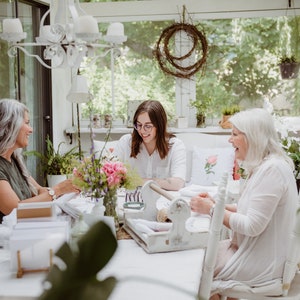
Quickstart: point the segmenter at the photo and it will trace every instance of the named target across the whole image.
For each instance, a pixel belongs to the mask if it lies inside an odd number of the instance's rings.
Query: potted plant
[[[300,63],[297,61],[295,56],[294,55],[290,56],[283,55],[280,59],[279,65],[282,79],[294,79],[298,77],[299,70],[300,66]]]
[[[299,70],[300,66],[299,45],[299,16],[289,17],[288,16],[284,18],[281,30],[281,34],[279,42],[282,50],[281,55],[279,59],[279,63],[280,71],[282,79],[294,79],[298,77]]]
[[[240,111],[240,107],[237,105],[231,105],[233,106],[228,106],[223,108],[222,111],[222,119],[219,123],[220,126],[224,129],[230,129],[231,127],[231,125],[229,121],[228,121],[231,116],[236,113]]]
[[[195,108],[196,110],[197,127],[204,127],[205,125],[206,113],[210,103],[211,103],[211,98],[207,97],[208,98],[203,98],[201,101],[200,99],[192,100],[190,102],[190,106]]]
[[[289,136],[285,136],[287,137],[281,138],[281,143],[283,148],[286,152],[289,157],[293,160],[295,166],[294,173],[297,185],[297,187],[299,192],[300,186],[300,139],[297,137]]]
[[[77,165],[79,160],[81,156],[78,150],[78,145],[72,148],[65,152],[61,152],[61,147],[65,142],[60,142],[56,151],[52,142],[47,135],[46,142],[46,153],[41,153],[37,151],[28,151],[23,154],[26,155],[33,155],[37,156],[40,160],[41,168],[43,172],[47,175],[48,186],[51,187],[63,180],[67,178],[69,174],[72,174],[73,168]]]

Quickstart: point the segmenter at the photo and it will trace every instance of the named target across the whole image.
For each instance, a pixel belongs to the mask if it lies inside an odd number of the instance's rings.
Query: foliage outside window
[[[281,55],[299,47],[298,40],[294,38],[299,30],[299,17],[289,17],[285,16],[274,18],[230,19],[193,21],[195,25],[205,32],[209,45],[209,51],[206,65],[192,80],[196,86],[196,99],[211,98],[210,106],[207,110],[207,117],[220,119],[222,108],[238,104],[242,109],[250,107],[262,107],[264,99],[269,99],[278,115],[299,115],[300,109],[299,80],[282,80],[278,66]],[[163,73],[153,55],[153,48],[163,30],[174,22],[155,22],[145,21],[139,22],[124,23],[128,40],[122,48],[123,55],[115,59],[115,92],[116,116],[126,119],[127,115],[127,101],[132,100],[138,100],[155,99],[161,101],[168,112],[171,119],[175,119],[175,87],[176,81],[174,77]],[[111,85],[110,56],[108,55],[83,71],[89,78],[91,92],[94,96],[92,107],[92,113],[111,114]],[[88,118],[88,108],[83,106],[83,117]]]

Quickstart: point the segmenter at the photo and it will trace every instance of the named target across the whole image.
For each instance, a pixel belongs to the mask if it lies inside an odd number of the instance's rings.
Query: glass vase
[[[118,216],[116,211],[117,201],[117,191],[115,190],[111,190],[113,191],[108,191],[106,195],[104,196],[103,201],[105,208],[104,216],[109,216],[114,218],[114,220],[116,231],[120,230],[119,229],[119,221]]]
[[[94,198],[93,196],[92,201],[93,201],[95,205],[94,206],[89,214],[85,214],[85,220],[88,225],[91,226],[96,223],[103,219],[105,208],[103,204],[103,198]]]

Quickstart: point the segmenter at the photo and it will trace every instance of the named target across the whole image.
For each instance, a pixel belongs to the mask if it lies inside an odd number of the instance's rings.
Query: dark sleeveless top
[[[4,158],[0,156],[0,180],[4,180],[8,181],[12,188],[19,198],[21,200],[23,200],[32,197],[32,193],[31,192],[28,184],[25,178],[22,174],[18,164],[16,160],[12,157],[12,161],[10,162],[8,161]],[[2,223],[3,216],[6,216],[0,210],[0,223]]]

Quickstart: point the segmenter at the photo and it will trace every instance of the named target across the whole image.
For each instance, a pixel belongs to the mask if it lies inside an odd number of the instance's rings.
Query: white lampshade
[[[92,97],[91,93],[89,91],[86,78],[82,75],[76,75],[73,79],[70,91],[68,95],[67,96],[67,100],[74,103],[84,103],[89,101]]]
[[[74,28],[75,38],[78,40],[82,40],[88,42],[93,42],[100,38],[101,37],[101,33],[99,33],[99,30],[97,21],[94,17],[87,15],[83,15],[85,16],[80,16],[75,19],[74,22]]]
[[[124,36],[124,25],[122,23],[116,22],[115,23],[111,23],[108,28],[107,33],[108,36]]]
[[[88,33],[95,34],[99,33],[99,30],[97,21],[94,17],[87,15],[83,15],[85,16],[80,16],[74,20],[74,29],[75,33]]]
[[[16,18],[12,18],[14,19],[4,19],[3,22],[3,33],[23,33],[23,30],[22,25],[20,19]]]
[[[127,36],[124,35],[124,26],[122,23],[116,22],[110,24],[107,30],[107,32],[106,36],[104,36],[105,41],[117,44],[120,44],[126,41],[127,40]]]
[[[16,18],[12,18],[8,19],[4,19],[2,25],[2,33],[0,34],[0,38],[7,41],[12,42],[19,42],[27,37],[27,33],[23,31],[22,23],[21,23],[20,19]]]

